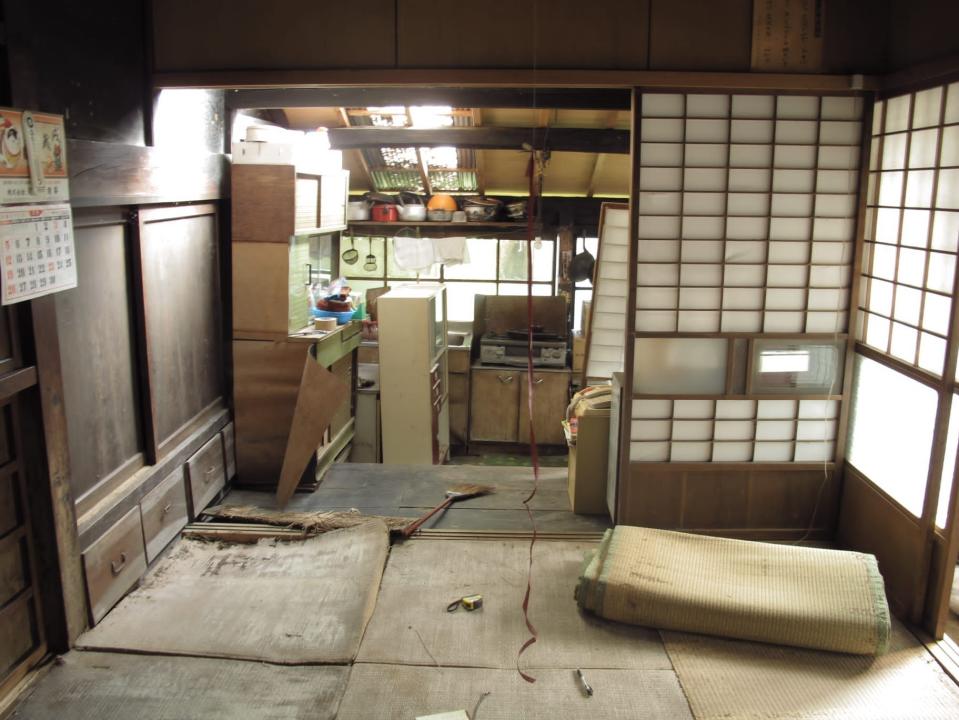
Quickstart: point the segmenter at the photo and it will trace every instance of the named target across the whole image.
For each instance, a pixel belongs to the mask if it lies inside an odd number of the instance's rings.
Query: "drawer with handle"
[[[147,568],[139,507],[133,507],[102,536],[93,543],[82,555],[92,621],[95,625],[134,585]]]
[[[156,557],[188,522],[188,510],[184,467],[180,466],[145,496],[140,503],[141,517],[146,548],[147,561],[152,562]]]
[[[198,451],[187,461],[187,469],[192,505],[192,514],[194,518],[212,501],[224,486],[226,481],[225,476],[223,442],[219,433],[214,436]]]

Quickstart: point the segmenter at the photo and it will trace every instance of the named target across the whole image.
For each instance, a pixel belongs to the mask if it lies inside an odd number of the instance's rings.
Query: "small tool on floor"
[[[447,607],[447,612],[454,612],[461,606],[468,611],[473,611],[482,608],[483,604],[483,599],[482,595],[476,594],[474,595],[466,596],[453,601]]]
[[[588,697],[592,697],[594,692],[592,688],[587,681],[581,669],[577,669],[576,672],[578,679],[582,686],[583,690]]]
[[[404,538],[408,538],[420,528],[429,518],[450,506],[454,502],[495,492],[495,487],[491,486],[474,484],[459,484],[446,490],[446,499],[428,513],[407,525],[400,533]]]

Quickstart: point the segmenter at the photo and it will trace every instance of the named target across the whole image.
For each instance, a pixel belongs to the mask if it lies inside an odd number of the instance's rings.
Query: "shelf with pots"
[[[382,236],[387,237],[396,235],[404,228],[419,230],[421,237],[452,237],[457,236],[507,238],[519,235],[525,237],[527,232],[527,225],[525,221],[452,222],[424,221],[420,222],[398,221],[394,222],[352,221],[347,224],[347,234],[358,236]],[[541,235],[552,230],[536,224],[533,231],[537,235]]]

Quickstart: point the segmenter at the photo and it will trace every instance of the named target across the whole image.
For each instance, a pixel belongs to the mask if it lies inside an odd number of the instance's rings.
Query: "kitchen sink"
[[[448,332],[447,339],[447,345],[450,346],[460,347],[464,345],[468,336],[466,333]]]

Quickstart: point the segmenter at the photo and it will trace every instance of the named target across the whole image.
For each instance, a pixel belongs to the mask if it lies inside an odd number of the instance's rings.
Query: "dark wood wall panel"
[[[917,64],[953,57],[959,54],[959,3],[949,0],[915,0],[908,2],[890,2],[888,41],[888,69],[894,71],[901,70]]]
[[[915,621],[913,605],[916,591],[922,580],[922,563],[917,563],[915,559],[922,556],[923,535],[917,518],[911,516],[860,474],[855,468],[846,463],[836,540],[840,547],[876,555],[885,584],[886,593],[892,612],[903,619]]]
[[[809,529],[811,538],[832,537],[839,486],[832,466],[808,464],[674,463],[631,463],[627,481],[620,486],[618,523],[668,529],[695,531],[741,537],[774,539],[802,537]]]
[[[647,61],[648,0],[600,0],[596,3],[577,0],[553,0],[549,2],[529,0],[489,0],[480,6],[467,3],[446,3],[439,5],[433,0],[399,0],[397,22],[397,67],[504,67],[645,69]]]
[[[135,348],[131,311],[132,301],[128,259],[128,226],[124,215],[117,213],[78,213],[74,219],[79,283],[76,288],[56,294],[57,326],[60,342],[65,405],[72,472],[71,478],[74,495],[79,498],[116,471],[140,456],[143,449]]]
[[[143,3],[111,0],[87,0],[82,3],[59,2],[51,4],[18,0],[3,0],[5,38],[8,51],[13,106],[63,114],[68,137],[90,140],[141,145],[146,142],[148,93],[145,89],[146,51]]]
[[[713,0],[651,0],[649,70],[676,70],[749,71],[751,62],[751,51],[753,0],[728,0],[718,3]]]
[[[161,445],[223,394],[223,361],[221,343],[217,213],[213,205],[143,210],[140,214],[140,244],[149,385],[153,403],[153,419],[157,444]]]
[[[314,0],[205,0],[154,0],[153,4],[154,52],[155,69],[160,72],[199,70],[247,69],[261,67],[292,69],[315,67],[384,67],[394,64],[394,0],[366,0],[362,2],[318,2]],[[445,5],[436,12],[447,11]]]

